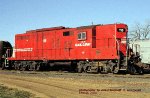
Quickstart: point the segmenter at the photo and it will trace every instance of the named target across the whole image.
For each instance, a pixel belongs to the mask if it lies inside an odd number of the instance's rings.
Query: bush
[[[25,91],[21,91],[17,89],[8,88],[8,87],[1,85],[0,86],[0,98],[29,98],[33,95],[30,93]]]

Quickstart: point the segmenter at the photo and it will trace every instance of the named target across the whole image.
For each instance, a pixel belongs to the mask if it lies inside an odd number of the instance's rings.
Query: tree
[[[143,33],[142,32],[143,35],[143,39],[148,39],[148,35],[150,34],[150,23],[146,23],[144,27],[142,28],[143,30],[142,29]]]
[[[130,35],[132,40],[136,40],[141,39],[142,32],[141,29],[141,25],[138,23],[136,23],[132,30],[131,32],[130,30],[130,34],[128,35]]]
[[[139,23],[135,23],[135,24],[133,28],[129,33],[129,35],[131,38],[131,40],[135,40],[148,39],[150,34],[150,22],[148,22],[150,21],[146,22],[142,25]]]

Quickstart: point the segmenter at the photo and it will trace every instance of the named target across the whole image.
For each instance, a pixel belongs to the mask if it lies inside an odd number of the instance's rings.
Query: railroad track
[[[41,77],[39,76],[50,77],[63,77],[68,78],[66,77],[73,78],[78,78],[76,77],[80,78],[84,78],[87,77],[92,78],[90,77],[95,78],[101,77],[106,78],[112,77],[116,78],[114,77],[119,78],[137,78],[148,79],[150,78],[150,74],[138,75],[122,74],[111,74],[113,73],[105,74],[100,74],[84,73],[71,73],[67,71],[43,71],[45,72],[39,71],[20,71],[10,70],[12,71],[6,70],[1,70],[0,73],[3,74],[14,74],[18,75],[16,74],[21,75],[29,75],[34,76],[32,75],[37,76]]]

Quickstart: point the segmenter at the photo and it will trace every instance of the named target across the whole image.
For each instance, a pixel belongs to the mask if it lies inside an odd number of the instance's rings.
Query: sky
[[[26,31],[31,30],[42,28],[61,26],[69,27],[73,27],[84,26],[94,24],[103,24],[120,23],[124,23],[128,25],[130,30],[131,28],[136,22],[142,23],[146,21],[146,20],[150,20],[150,0],[0,0],[0,40],[5,40],[11,42],[13,45],[14,43],[15,34],[25,33]]]

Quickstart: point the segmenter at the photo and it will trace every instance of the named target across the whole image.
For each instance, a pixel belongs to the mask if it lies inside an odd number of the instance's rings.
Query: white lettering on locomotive
[[[76,47],[83,46],[90,46],[91,44],[92,43],[87,43],[84,41],[80,42],[82,43],[76,43],[75,45]]]
[[[14,49],[15,52],[20,52],[31,51],[34,49],[32,48],[20,48],[18,49]]]

